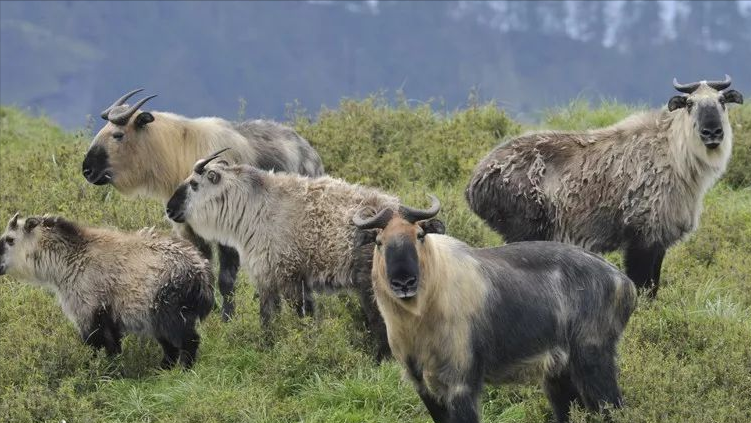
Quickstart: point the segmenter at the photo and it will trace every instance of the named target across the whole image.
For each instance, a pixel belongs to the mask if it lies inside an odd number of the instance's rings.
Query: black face
[[[175,222],[180,223],[185,223],[185,202],[187,198],[188,184],[183,183],[178,188],[168,202],[166,208],[167,217]]]
[[[696,116],[696,123],[699,134],[702,141],[708,149],[714,149],[718,147],[722,141],[724,136],[722,121],[716,104],[712,103],[711,104],[699,105]]]
[[[85,177],[88,182],[97,185],[103,185],[111,182],[112,174],[109,165],[108,156],[106,151],[102,146],[95,145],[87,153],[83,162],[82,169],[83,176]]]
[[[399,299],[409,299],[415,296],[417,292],[420,273],[418,257],[416,248],[413,242],[405,235],[400,235],[391,240],[384,246],[379,246],[379,248],[384,248],[384,255],[386,263],[386,270],[392,291]],[[425,234],[421,234],[420,237],[421,238]]]

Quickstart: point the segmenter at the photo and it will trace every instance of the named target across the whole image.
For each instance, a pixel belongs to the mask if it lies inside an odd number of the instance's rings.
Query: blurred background
[[[165,2],[3,1],[0,5],[0,102],[47,115],[67,128],[79,128],[124,92],[139,87],[160,95],[149,107],[193,116],[216,115],[231,119],[257,117],[284,119],[286,111],[304,108],[315,114],[321,106],[336,107],[342,97],[360,98],[379,91],[389,98],[400,96],[414,102],[432,101],[439,107],[450,111],[470,101],[495,101],[514,118],[534,122],[541,109],[568,103],[572,98],[615,99],[621,102],[659,106],[675,93],[670,85],[674,75],[684,82],[701,79],[722,79],[726,72],[734,78],[734,87],[745,93],[751,92],[751,1],[653,1],[465,2],[308,1],[292,2]]]

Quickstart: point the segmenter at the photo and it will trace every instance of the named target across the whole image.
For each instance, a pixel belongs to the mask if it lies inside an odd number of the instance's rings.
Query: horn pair
[[[204,173],[204,169],[207,164],[219,157],[219,155],[225,151],[229,150],[231,148],[224,148],[213,153],[209,156],[196,162],[193,169],[196,174],[201,175]]]
[[[115,108],[121,106],[131,97],[137,93],[143,91],[143,87],[129,92],[124,95],[117,100],[110,106],[108,108],[101,112],[102,119],[107,120],[114,124],[121,126],[127,124],[127,123],[135,112],[139,109],[149,100],[157,96],[158,95],[152,95],[142,99],[126,110],[119,113],[113,113]]]
[[[440,201],[434,195],[429,194],[432,203],[429,209],[418,209],[402,205],[399,206],[399,214],[406,220],[411,223],[430,219],[437,215],[441,207]],[[362,210],[353,216],[353,223],[360,229],[366,230],[379,228],[381,229],[385,227],[391,219],[393,215],[393,209],[387,208],[369,218],[364,218],[360,216]]]
[[[731,77],[726,74],[724,81],[705,81],[695,82],[687,84],[682,84],[678,83],[677,78],[673,78],[673,85],[676,90],[683,93],[690,94],[694,92],[702,83],[706,83],[710,87],[718,91],[724,90],[730,86],[731,82]]]

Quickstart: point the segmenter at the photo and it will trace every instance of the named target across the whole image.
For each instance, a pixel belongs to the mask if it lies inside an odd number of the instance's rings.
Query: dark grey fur
[[[628,277],[599,257],[575,246],[553,242],[521,242],[497,248],[475,249],[460,243],[451,248],[460,256],[471,256],[476,260],[490,288],[484,305],[471,321],[469,370],[456,381],[456,370],[448,366],[424,369],[424,364],[415,359],[420,355],[408,355],[404,364],[430,414],[436,422],[479,422],[478,401],[484,382],[494,384],[523,381],[530,358],[553,351],[552,362],[543,371],[543,385],[558,422],[567,422],[571,402],[578,402],[591,411],[603,411],[606,405],[621,407],[622,397],[617,382],[616,346],[635,307],[636,289]],[[438,372],[438,381],[445,372],[447,380],[466,389],[455,395],[435,395],[424,380],[423,371]],[[441,357],[442,351],[434,351],[433,362],[451,363],[450,357]],[[432,319],[429,314],[420,318]]]

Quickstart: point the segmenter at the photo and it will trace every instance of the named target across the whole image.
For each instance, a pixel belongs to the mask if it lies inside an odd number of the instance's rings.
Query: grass
[[[286,308],[276,324],[277,344],[263,350],[253,286],[242,273],[238,284],[237,317],[223,324],[215,312],[199,327],[203,338],[199,359],[192,371],[158,371],[160,349],[155,342],[127,336],[122,355],[113,359],[94,355],[83,345],[51,295],[8,277],[0,277],[0,421],[17,422],[372,422],[426,422],[429,418],[412,387],[401,379],[401,368],[392,361],[377,367],[368,356],[356,299],[344,294],[320,297],[317,316],[300,320]],[[628,407],[614,414],[614,422],[751,422],[751,162],[751,105],[734,110],[735,154],[727,176],[706,197],[700,230],[668,252],[663,273],[665,284],[657,302],[641,301],[620,345],[621,383]],[[481,105],[447,115],[435,112],[430,106],[389,105],[377,96],[363,101],[344,100],[337,110],[323,110],[313,122],[302,114],[293,114],[292,123],[320,151],[329,172],[348,180],[379,186],[402,196],[409,204],[426,205],[425,192],[435,192],[443,201],[448,232],[475,245],[496,245],[502,241],[468,210],[463,198],[463,188],[475,163],[500,140],[526,130],[492,106]],[[161,205],[147,200],[125,199],[109,187],[89,186],[80,175],[80,164],[91,136],[87,131],[67,134],[43,118],[33,118],[14,108],[0,108],[0,219],[8,219],[17,209],[25,213],[58,213],[89,224],[132,229],[154,225],[168,232]],[[483,399],[483,422],[543,422],[552,416],[543,394],[538,386],[524,385],[486,389]],[[568,107],[545,114],[541,125],[550,129],[579,129],[610,124],[634,110],[611,102],[595,108],[578,101]],[[574,422],[600,421],[578,409],[571,416]],[[621,257],[611,253],[606,257],[619,265]]]

